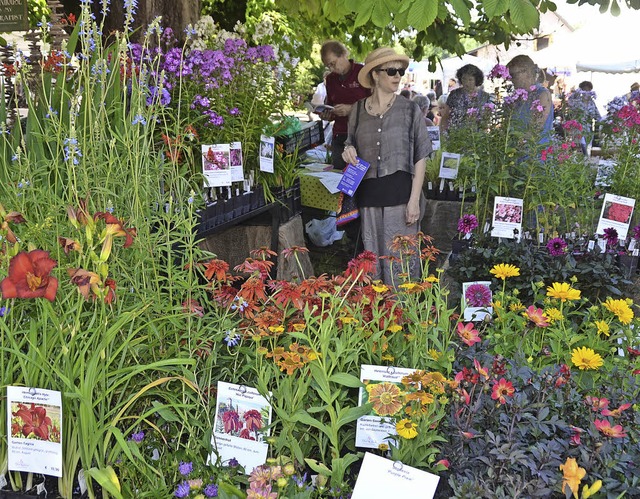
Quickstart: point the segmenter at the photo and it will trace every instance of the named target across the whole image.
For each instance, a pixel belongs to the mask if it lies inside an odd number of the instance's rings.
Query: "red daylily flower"
[[[76,209],[70,206],[67,207],[67,214],[69,219],[74,227],[78,228],[78,224],[82,226],[86,226],[92,218],[89,214],[87,209],[88,203],[88,197],[79,200],[79,207]]]
[[[97,212],[94,216],[95,219],[103,219],[107,225],[107,233],[117,237],[121,237],[123,236],[126,238],[123,247],[126,248],[130,247],[133,243],[134,238],[137,234],[137,228],[129,228],[125,227],[124,222],[120,220],[109,212]]]
[[[621,425],[616,425],[612,427],[610,422],[607,420],[597,420],[597,418],[594,422],[595,427],[604,435],[608,437],[617,438],[622,438],[626,437],[626,433]]]
[[[471,322],[464,325],[458,322],[457,329],[457,333],[458,335],[466,345],[471,346],[476,343],[480,343],[481,339],[478,332],[475,328],[473,323]]]
[[[49,257],[49,252],[42,250],[33,250],[29,252],[20,252],[10,260],[9,275],[0,284],[0,289],[3,299],[20,298],[37,298],[42,297],[54,302],[58,286],[58,279],[50,275],[53,268],[57,266],[57,262]]]
[[[18,404],[18,411],[12,412],[12,416],[22,420],[22,427],[18,423],[12,424],[12,433],[16,434],[19,430],[25,438],[32,434],[43,440],[49,440],[49,425],[51,425],[51,420],[46,414],[46,409],[41,406],[36,406],[32,403],[30,408],[23,404]]]
[[[71,282],[77,285],[80,292],[87,301],[90,297],[94,299],[99,295],[100,291],[99,285],[101,281],[98,274],[79,268],[69,268],[67,271],[71,280]]]
[[[81,251],[81,246],[77,241],[73,239],[60,236],[58,239],[59,244],[62,246],[64,252],[68,255],[70,251]]]
[[[104,289],[106,293],[104,297],[104,302],[107,304],[111,304],[116,298],[115,289],[116,291],[116,280],[109,278],[107,278],[104,283],[105,287]]]
[[[511,397],[515,393],[515,389],[510,381],[506,381],[503,377],[499,381],[494,384],[491,396],[491,399],[498,400],[500,404],[506,404],[506,397]]]

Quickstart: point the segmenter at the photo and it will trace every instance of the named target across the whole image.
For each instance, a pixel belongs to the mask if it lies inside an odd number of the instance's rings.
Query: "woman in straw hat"
[[[399,85],[410,59],[391,48],[378,48],[368,55],[358,77],[360,83],[363,87],[372,89],[372,95],[353,106],[349,118],[348,136],[343,158],[348,163],[357,163],[357,157],[371,164],[356,193],[356,197],[362,220],[362,236],[364,248],[380,256],[400,256],[391,250],[390,245],[396,235],[414,235],[418,232],[424,204],[422,190],[425,173],[425,158],[431,154],[432,148],[420,109],[416,103],[397,95]],[[379,265],[377,278],[381,278],[388,285],[398,285],[394,276],[400,268],[390,269],[388,265]],[[411,274],[418,277],[420,266],[416,256],[411,263]]]

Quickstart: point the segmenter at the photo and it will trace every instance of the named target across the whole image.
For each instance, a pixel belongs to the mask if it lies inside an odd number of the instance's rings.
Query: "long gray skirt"
[[[402,235],[413,235],[417,234],[424,211],[424,205],[422,201],[420,219],[415,224],[407,225],[405,216],[406,204],[388,207],[360,207],[362,237],[365,250],[371,251],[378,256],[394,256],[400,258],[400,253],[391,251],[390,246],[395,236]],[[398,275],[404,271],[398,262],[391,264],[389,260],[383,259],[378,261],[377,272],[373,279],[382,280],[386,285],[395,287],[405,281],[408,277],[402,277]],[[410,276],[412,280],[420,279],[421,275],[420,257],[416,254],[409,259]]]

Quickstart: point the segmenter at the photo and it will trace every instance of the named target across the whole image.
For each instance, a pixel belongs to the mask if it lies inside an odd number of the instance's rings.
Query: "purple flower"
[[[203,113],[208,116],[209,116],[209,118],[208,122],[214,125],[215,126],[222,126],[224,123],[224,119],[219,115],[215,112],[211,110],[207,110]]]
[[[478,221],[476,216],[472,214],[466,214],[461,217],[458,222],[457,228],[459,232],[464,234],[468,234],[478,227]]]
[[[293,476],[292,478],[293,480],[296,484],[298,488],[301,488],[305,486],[305,483],[307,478],[307,474],[305,471],[304,475],[303,475],[299,477],[297,476]]]
[[[171,101],[171,96],[166,88],[162,88],[158,96],[158,91],[157,87],[152,86],[148,88],[150,92],[149,98],[148,96],[146,100],[147,105],[151,105],[155,103],[159,102],[161,106],[167,106]]]
[[[236,333],[234,331],[228,330],[225,334],[225,338],[224,336],[223,341],[227,346],[228,348],[232,348],[236,346],[240,343],[240,336]]]
[[[234,107],[230,109],[229,112],[230,115],[235,116],[240,114],[240,110],[236,107]]]
[[[470,307],[486,307],[490,306],[491,302],[492,296],[490,289],[485,285],[479,284],[473,284],[468,286],[465,293],[465,299]]]
[[[184,498],[188,496],[190,492],[190,488],[189,484],[185,481],[184,481],[178,485],[173,495],[177,498]]]
[[[180,462],[179,466],[179,470],[180,474],[184,476],[188,476],[192,471],[193,470],[193,466],[192,462]]]
[[[10,309],[7,307],[3,307],[5,306],[1,307],[0,308],[0,317],[4,317],[9,313]]]
[[[610,247],[617,245],[618,241],[618,233],[616,229],[612,227],[604,229],[604,234],[603,236],[606,241],[607,246]]]
[[[561,256],[565,254],[567,246],[567,243],[561,238],[554,238],[549,240],[546,246],[549,252],[553,256]]]
[[[496,64],[492,69],[488,77],[492,79],[497,78],[501,78],[507,80],[511,79],[511,77],[508,69],[505,65]]]
[[[228,465],[230,467],[235,468],[239,466],[239,463],[235,457],[229,460]]]
[[[137,443],[138,443],[142,442],[145,436],[145,435],[144,431],[138,431],[140,432],[136,432],[131,435],[131,440]]]
[[[204,491],[204,495],[207,497],[217,497],[218,495],[218,487],[214,484],[210,484],[205,487]]]
[[[633,239],[640,240],[640,224],[638,225],[636,225],[633,229]]]

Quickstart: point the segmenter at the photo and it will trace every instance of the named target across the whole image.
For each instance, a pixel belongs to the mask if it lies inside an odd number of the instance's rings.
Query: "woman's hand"
[[[357,152],[354,146],[350,145],[346,146],[342,155],[342,159],[348,164],[355,164],[357,161]]]
[[[412,225],[418,222],[420,214],[419,199],[415,200],[410,199],[406,206],[405,214],[406,220],[406,225]]]

